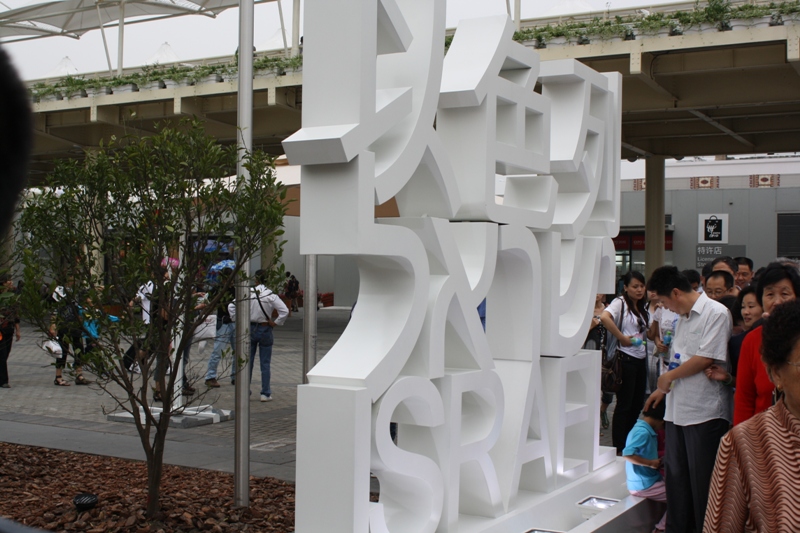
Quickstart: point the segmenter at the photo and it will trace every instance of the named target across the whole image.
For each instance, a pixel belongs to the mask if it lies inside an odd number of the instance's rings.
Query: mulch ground
[[[154,521],[144,517],[146,505],[146,464],[141,462],[25,446],[0,443],[0,516],[34,527],[51,531],[100,533],[113,532],[157,533],[210,531],[215,533],[242,532],[289,532],[294,530],[294,486],[271,478],[251,479],[250,508],[242,509],[233,507],[233,475],[224,473],[165,465],[161,490],[161,511]],[[99,499],[97,506],[88,512],[77,512],[71,500],[79,493],[95,493]]]

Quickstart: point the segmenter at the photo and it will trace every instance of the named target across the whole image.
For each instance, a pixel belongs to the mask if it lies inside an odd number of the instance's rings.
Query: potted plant
[[[154,90],[161,89],[166,87],[161,70],[157,65],[150,65],[143,67],[142,71],[139,76],[139,81],[138,85],[140,90]]]
[[[111,94],[112,90],[108,85],[108,80],[101,78],[94,78],[96,79],[87,80],[86,89],[88,95],[94,97]]]
[[[43,103],[55,101],[63,99],[63,94],[58,86],[54,85],[38,84],[34,86],[34,90],[38,96],[39,101]]]
[[[124,94],[138,91],[139,89],[137,83],[135,83],[136,78],[132,76],[124,76],[120,77],[114,77],[109,80],[109,84],[114,94]]]
[[[202,65],[194,68],[190,76],[195,84],[206,83],[214,83],[223,82],[222,77],[219,72],[220,68],[216,65]]]
[[[189,67],[173,65],[163,71],[162,75],[166,88],[172,88],[193,85],[194,81],[190,77],[192,69]]]
[[[82,78],[75,78],[71,76],[68,76],[62,80],[60,84],[63,88],[63,94],[69,99],[83,98],[87,96],[87,93],[85,89],[86,85],[86,80]]]

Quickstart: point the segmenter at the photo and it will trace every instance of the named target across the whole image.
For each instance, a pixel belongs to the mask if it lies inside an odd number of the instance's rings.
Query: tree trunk
[[[171,369],[170,380],[165,380],[167,367],[169,363],[169,349],[170,339],[168,333],[162,333],[161,343],[159,348],[164,355],[157,359],[157,364],[160,368],[160,376],[158,381],[163,399],[164,397],[163,409],[155,426],[155,433],[152,444],[152,454],[148,458],[148,491],[146,515],[149,519],[153,519],[160,509],[160,487],[163,470],[163,457],[167,433],[172,412],[171,400],[173,392],[173,383],[175,376],[175,368]]]
[[[165,435],[161,436],[162,432],[157,430],[152,455],[148,457],[147,468],[147,488],[148,492],[147,496],[146,517],[153,520],[160,509],[160,487],[163,468],[163,443]]]

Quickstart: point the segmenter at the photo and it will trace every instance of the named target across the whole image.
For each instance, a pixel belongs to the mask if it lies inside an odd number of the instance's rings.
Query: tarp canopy
[[[11,26],[18,26],[22,23],[32,23],[56,28],[62,33],[80,35],[88,31],[112,24],[117,24],[122,17],[129,22],[138,22],[176,16],[194,14],[214,17],[226,9],[239,6],[238,0],[57,0],[47,2],[33,3],[26,6],[0,12],[0,28]],[[258,0],[257,3],[272,0]]]
[[[2,23],[0,26],[0,38],[5,39],[23,40],[32,38],[59,35],[70,37],[76,39],[80,37],[76,34],[68,32],[63,32],[60,28],[30,21],[22,21],[20,22],[14,22]]]
[[[77,68],[68,56],[62,59],[46,76],[46,78],[60,78],[75,75],[79,72]]]
[[[124,45],[124,27],[126,23],[141,22],[185,15],[202,15],[213,17],[227,9],[239,6],[239,0],[52,0],[30,4],[0,12],[0,37],[16,40],[25,40],[58,35],[78,37],[90,30],[97,29],[101,30],[110,25],[120,25],[117,74],[122,75],[122,56]],[[111,71],[111,61],[104,32],[103,37],[108,66]],[[254,0],[256,4],[276,0]],[[44,27],[52,28],[52,31],[42,31]]]
[[[147,65],[164,65],[178,62],[179,58],[171,47],[168,42],[164,42],[154,54],[144,62]]]

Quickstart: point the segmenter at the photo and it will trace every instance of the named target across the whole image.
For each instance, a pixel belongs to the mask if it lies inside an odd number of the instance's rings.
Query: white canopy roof
[[[54,33],[44,33],[37,28],[26,34],[19,34],[19,28],[44,25],[54,28],[61,34],[80,35],[88,31],[112,24],[116,24],[124,17],[126,23],[193,14],[203,15],[212,17],[229,8],[238,7],[240,0],[51,0],[51,1],[31,3],[25,6],[0,12],[0,36],[13,38],[14,34],[9,28],[15,28],[17,35],[26,35],[28,39],[51,35]],[[256,0],[257,4],[275,0]]]
[[[164,42],[158,49],[145,63],[147,65],[161,65],[179,62],[179,59],[168,42]]]
[[[47,74],[46,78],[60,78],[65,77],[70,75],[74,75],[78,73],[78,68],[74,64],[70,58],[66,56]]]

